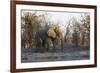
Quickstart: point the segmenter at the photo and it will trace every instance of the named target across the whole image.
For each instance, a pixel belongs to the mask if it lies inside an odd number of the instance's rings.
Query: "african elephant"
[[[57,27],[51,27],[47,28],[41,29],[37,31],[35,37],[36,43],[36,47],[39,48],[44,48],[51,49],[51,46],[53,50],[54,49],[56,44],[62,45],[61,46],[62,49],[63,47],[63,42],[64,44],[61,30]]]

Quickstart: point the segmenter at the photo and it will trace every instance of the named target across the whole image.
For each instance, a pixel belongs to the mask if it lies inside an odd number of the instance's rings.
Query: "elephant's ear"
[[[53,28],[49,28],[47,32],[47,34],[49,37],[56,38],[56,34]]]
[[[55,27],[55,31],[57,34],[61,33],[61,31],[59,27]]]

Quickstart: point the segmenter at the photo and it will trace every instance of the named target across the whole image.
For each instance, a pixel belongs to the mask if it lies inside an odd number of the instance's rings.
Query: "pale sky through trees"
[[[66,28],[70,19],[75,18],[79,23],[81,19],[82,21],[82,16],[84,16],[84,14],[90,14],[88,12],[82,13],[84,12],[74,12],[60,11],[49,11],[37,10],[39,11],[33,10],[22,10],[22,17],[23,15],[23,14],[28,12],[31,13],[35,13],[36,11],[36,15],[40,15],[45,14],[46,20],[49,22],[51,22],[55,24],[59,24],[60,27],[65,34],[65,32]]]

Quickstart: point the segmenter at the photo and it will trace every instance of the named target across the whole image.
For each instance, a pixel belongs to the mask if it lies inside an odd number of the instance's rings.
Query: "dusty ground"
[[[35,62],[40,62],[55,61],[63,61],[78,60],[86,60],[90,58],[90,50],[87,48],[81,48],[75,47],[77,48],[64,48],[62,52],[62,49],[55,49],[55,51],[43,51],[41,48],[40,51],[36,51],[36,49],[35,48],[27,49],[21,49],[21,61],[22,63]]]

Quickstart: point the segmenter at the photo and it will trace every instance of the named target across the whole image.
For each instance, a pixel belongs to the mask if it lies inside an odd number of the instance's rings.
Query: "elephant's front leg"
[[[51,51],[52,49],[53,51],[53,43],[51,38],[48,38],[47,41],[47,47],[48,45],[47,49]]]
[[[64,49],[64,38],[62,38],[61,41],[61,50],[63,53]]]
[[[55,52],[56,51],[57,39],[54,39],[53,42],[53,52]]]

